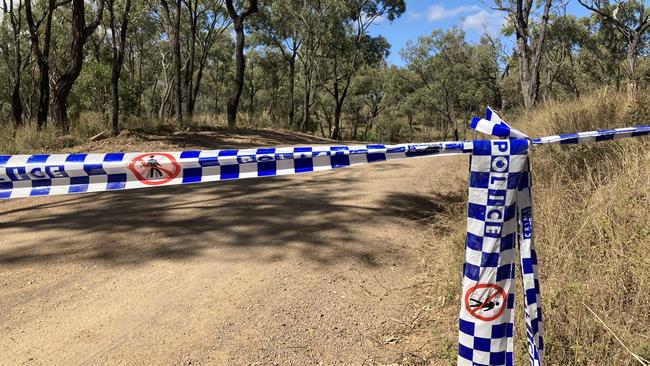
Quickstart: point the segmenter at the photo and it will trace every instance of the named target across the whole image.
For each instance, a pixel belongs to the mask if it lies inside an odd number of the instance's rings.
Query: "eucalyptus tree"
[[[56,9],[70,1],[68,0],[48,0],[40,10],[40,19],[34,15],[39,15],[32,7],[32,1],[25,1],[25,14],[31,41],[31,47],[39,69],[39,96],[37,118],[37,125],[38,129],[43,129],[46,125],[49,112],[50,100],[50,57],[52,34],[52,20]]]
[[[600,16],[606,21],[614,26],[625,38],[627,45],[626,60],[625,69],[628,81],[627,86],[628,97],[636,98],[638,93],[639,76],[637,68],[639,54],[643,48],[647,46],[648,39],[647,34],[650,27],[650,10],[646,9],[644,1],[629,0],[627,1],[616,1],[615,6],[607,0],[577,0],[581,5]]]
[[[580,68],[580,52],[590,41],[590,35],[586,23],[587,19],[580,19],[570,15],[565,15],[557,18],[549,26],[547,38],[546,54],[542,71],[546,81],[542,94],[545,99],[570,97],[579,97],[585,81]],[[590,67],[596,68],[594,64],[590,62]],[[599,48],[605,45],[598,45]]]
[[[244,75],[246,64],[244,53],[245,39],[244,24],[246,19],[253,14],[258,12],[258,0],[248,0],[248,7],[242,7],[238,10],[233,0],[226,0],[226,7],[229,15],[232,20],[236,36],[235,61],[236,72],[233,81],[233,90],[227,106],[227,116],[229,128],[233,128],[236,124],[237,112],[241,95],[244,87]]]
[[[408,42],[406,47],[402,51],[402,58],[406,61],[408,69],[413,71],[419,78],[432,103],[427,105],[445,122],[445,129],[453,130],[455,140],[460,138],[457,119],[460,111],[467,111],[469,102],[466,93],[471,93],[475,86],[475,79],[473,79],[471,63],[473,53],[473,49],[465,40],[464,32],[457,28],[453,28],[446,32],[435,30],[431,35],[419,37],[418,43]]]
[[[256,36],[261,44],[277,48],[284,58],[287,65],[289,82],[287,99],[289,104],[288,117],[288,123],[291,129],[296,127],[295,114],[295,93],[296,67],[298,52],[303,42],[303,35],[301,31],[300,12],[302,5],[302,0],[271,0],[264,3],[260,10],[260,14],[252,26],[256,31]]]
[[[322,3],[313,4],[304,0],[291,10],[295,16],[298,22],[297,26],[301,41],[301,46],[298,50],[297,55],[302,73],[302,113],[299,131],[306,131],[311,128],[311,116],[312,108],[316,101],[316,91],[314,85],[316,70],[316,58],[323,45],[321,18],[316,6]]]
[[[514,28],[517,44],[516,50],[519,61],[520,81],[525,107],[528,111],[532,110],[536,104],[540,85],[540,74],[545,42],[553,0],[545,0],[537,2],[533,0],[494,0],[494,9],[507,13],[510,23]],[[538,7],[541,7],[541,16],[535,21],[532,17]]]
[[[122,84],[121,102],[120,107],[124,112],[133,114],[141,118],[145,106],[150,117],[157,112],[157,107],[153,101],[157,99],[157,92],[160,74],[159,59],[161,44],[159,18],[155,3],[138,2],[132,3],[129,24],[129,30],[125,45],[125,79]]]
[[[184,84],[186,96],[185,100],[187,113],[191,120],[194,113],[195,106],[201,83],[203,79],[204,71],[210,49],[212,48],[216,41],[229,27],[232,22],[225,12],[223,0],[182,0],[187,8],[189,28],[186,42],[187,48],[187,58],[185,64],[185,73]],[[199,46],[198,55],[196,49]]]
[[[332,98],[334,107],[333,116],[333,128],[331,132],[331,139],[341,139],[341,113],[353,78],[358,72],[362,65],[375,65],[382,61],[388,54],[390,46],[387,40],[381,36],[374,37],[369,35],[369,28],[381,18],[386,18],[391,21],[402,15],[406,8],[404,0],[345,0],[323,3],[313,9],[321,15],[323,28],[321,35],[324,39],[318,60],[319,76],[323,87]]]
[[[356,140],[358,137],[359,129],[363,123],[366,128],[364,136],[365,139],[368,129],[372,127],[373,120],[377,118],[386,108],[385,98],[389,76],[387,66],[383,64],[376,67],[370,66],[364,67],[355,77],[352,83],[350,100],[346,109],[352,114],[352,130],[351,137]]]
[[[23,30],[23,17],[22,13],[24,6],[23,0],[18,0],[15,4],[14,0],[2,0],[1,8],[4,13],[4,18],[9,20],[11,27],[13,38],[13,54],[14,58],[12,87],[11,98],[11,108],[13,121],[16,126],[22,125],[23,121],[23,103],[21,97],[21,88],[22,72],[25,67],[21,46],[21,34]],[[25,61],[29,61],[28,57]]]
[[[627,53],[626,41],[623,36],[612,24],[596,14],[593,14],[589,17],[581,18],[579,23],[584,29],[585,35],[580,43],[577,53],[577,64],[582,80],[587,84],[613,86],[616,90],[620,90],[625,87],[625,77],[624,64]]]
[[[109,13],[111,33],[111,44],[113,60],[111,79],[112,101],[112,128],[113,134],[117,135],[119,131],[120,98],[119,91],[119,82],[123,64],[126,44],[127,35],[131,6],[131,0],[124,0],[120,24],[116,25],[116,13],[115,0],[107,0],[107,5]]]
[[[67,133],[70,126],[67,112],[68,104],[68,97],[76,80],[80,73],[83,66],[84,56],[84,46],[91,35],[99,25],[102,19],[104,4],[104,0],[96,0],[96,6],[95,15],[92,21],[86,25],[86,9],[84,0],[72,0],[71,31],[72,36],[70,41],[69,58],[63,71],[58,77],[54,84],[53,91],[53,118],[58,127]]]
[[[182,6],[182,0],[175,0],[171,1],[165,0],[160,0],[163,18],[163,23],[166,29],[166,33],[171,36],[174,67],[175,113],[175,117],[176,123],[179,128],[183,126],[182,97],[182,92],[181,71],[182,67],[181,62],[181,46],[180,35]],[[173,11],[170,6],[171,2],[173,5]],[[174,18],[172,19],[172,14]]]
[[[411,136],[414,131],[414,118],[421,106],[416,91],[423,87],[423,83],[415,72],[407,68],[400,68],[393,66],[387,70],[387,76],[385,102],[389,107],[387,111],[392,118],[406,118]],[[367,129],[363,137],[367,137]]]

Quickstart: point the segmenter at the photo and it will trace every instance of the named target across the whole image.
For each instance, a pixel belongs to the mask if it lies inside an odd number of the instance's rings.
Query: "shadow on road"
[[[465,189],[443,193],[433,192],[429,195],[404,192],[405,193],[392,193],[388,195],[383,202],[382,206],[386,207],[386,214],[392,217],[402,218],[412,222],[418,223],[424,226],[435,226],[435,233],[448,234],[448,229],[447,225],[437,225],[440,220],[444,218],[451,218],[457,210],[466,208],[467,196]]]
[[[381,265],[379,258],[386,244],[378,241],[381,235],[372,236],[376,231],[373,226],[391,219],[426,225],[434,223],[450,204],[457,204],[464,200],[464,194],[458,193],[428,195],[409,193],[409,187],[404,187],[403,192],[389,192],[374,202],[368,198],[362,198],[365,189],[381,182],[375,180],[379,174],[388,179],[400,178],[403,171],[398,162],[387,162],[371,166],[375,170],[364,175],[346,169],[349,173],[329,172],[315,173],[304,179],[296,177],[273,177],[160,188],[52,198],[23,202],[11,210],[0,210],[0,237],[6,245],[0,248],[0,265],[7,265],[59,261],[99,261],[112,264],[136,264],[158,259],[181,260],[201,255],[211,249],[232,249],[218,260],[276,260],[296,251],[305,258],[325,265],[343,260],[353,259],[366,266]],[[217,130],[199,134],[195,133],[148,137],[188,148],[237,148],[255,145],[272,145],[281,140],[287,144],[313,143],[319,139],[265,130],[247,131],[247,140],[238,144],[233,134]],[[272,255],[257,248],[277,248]],[[391,171],[395,171],[395,177],[388,177]],[[409,238],[394,238],[401,241]]]

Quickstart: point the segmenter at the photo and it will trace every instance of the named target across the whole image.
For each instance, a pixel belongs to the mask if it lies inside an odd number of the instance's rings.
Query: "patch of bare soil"
[[[452,221],[458,207],[464,207],[465,157],[440,157],[394,162],[302,175],[85,195],[33,198],[0,202],[0,364],[96,364],[333,365],[445,365],[455,362],[460,258],[463,243]],[[71,149],[76,152],[144,151],[233,148],[324,143],[328,141],[304,135],[266,130],[230,132],[217,131],[164,134],[130,133]]]

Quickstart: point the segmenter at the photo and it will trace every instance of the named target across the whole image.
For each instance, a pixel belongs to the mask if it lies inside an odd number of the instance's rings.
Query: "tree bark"
[[[290,129],[295,129],[295,102],[294,98],[295,90],[295,70],[296,56],[296,52],[293,52],[291,57],[289,61],[289,123]]]
[[[228,27],[229,22],[223,22],[218,30],[215,31],[215,27],[219,20],[225,19],[221,16],[220,9],[212,9],[213,13],[209,15],[207,8],[199,11],[199,0],[183,0],[188,9],[190,24],[190,34],[188,42],[188,58],[186,64],[185,76],[186,100],[186,111],[191,121],[194,112],[197,98],[203,76],[205,66],[211,49],[217,39]],[[207,13],[206,18],[210,23],[204,39],[196,36],[203,34],[198,28],[199,21],[202,15]],[[196,45],[197,41],[201,44],[198,66],[196,62],[197,54]],[[221,2],[210,3],[214,6],[219,7]]]
[[[337,100],[335,104],[334,117],[334,127],[333,127],[331,135],[331,139],[336,140],[340,140],[342,136],[341,135],[340,124],[342,109],[342,104],[343,100],[340,102]]]
[[[182,10],[181,8],[182,0],[175,0],[176,11],[174,21],[172,24],[169,7],[167,0],[161,0],[164,15],[168,34],[171,34],[174,60],[174,77],[176,81],[175,88],[175,117],[178,128],[183,128],[182,107],[182,90],[181,67],[180,31],[181,15]]]
[[[23,67],[22,63],[21,42],[20,33],[22,29],[22,13],[23,3],[19,0],[17,10],[14,6],[13,0],[9,0],[8,6],[6,0],[2,0],[2,7],[5,14],[9,18],[13,34],[14,46],[14,77],[11,96],[11,104],[12,116],[15,126],[19,126],[23,124],[23,106],[21,96],[21,76]],[[16,12],[18,15],[16,18]]]
[[[126,0],[125,7],[119,32],[119,44],[117,44],[116,35],[116,31],[114,11],[114,0],[108,0],[108,4],[110,15],[110,24],[112,31],[112,39],[113,61],[111,82],[113,103],[112,106],[112,130],[114,135],[119,134],[119,118],[120,108],[119,87],[119,83],[124,57],[129,18],[129,14],[131,6],[131,0]]]
[[[303,110],[302,119],[300,127],[300,131],[304,132],[309,125],[310,120],[311,96],[311,72],[307,66],[303,64],[304,84]]]
[[[182,108],[182,95],[181,72],[181,55],[180,40],[181,8],[181,0],[177,0],[177,11],[176,13],[173,42],[174,51],[175,71],[176,80],[178,80],[176,87],[176,108],[175,112],[177,127],[182,128],[183,127]]]
[[[226,0],[226,5],[228,13],[232,20],[236,34],[236,39],[235,62],[236,69],[232,94],[228,102],[227,113],[228,124],[230,128],[234,128],[236,124],[237,112],[241,95],[243,90],[245,66],[245,57],[243,52],[245,43],[244,26],[245,19],[250,15],[258,12],[257,0],[249,0],[249,6],[242,14],[238,14],[233,4],[233,0]]]
[[[249,96],[249,119],[253,120],[252,119],[254,114],[254,98],[255,94],[254,73],[254,66],[255,66],[253,58],[250,58],[250,65]]]
[[[85,44],[90,36],[95,30],[101,21],[104,4],[104,0],[99,0],[96,16],[90,24],[86,26],[85,19],[85,4],[84,0],[72,0],[72,39],[70,47],[70,61],[62,74],[56,82],[53,91],[53,118],[57,126],[61,128],[65,133],[69,132],[70,125],[67,113],[67,104],[69,95],[75,82],[78,77],[83,66],[83,49]]]
[[[193,83],[194,85],[194,67],[196,55],[196,41],[198,17],[197,12],[198,1],[189,0],[185,2],[188,9],[190,20],[190,30],[188,43],[189,51],[188,59],[186,63],[185,77],[186,99],[186,109],[189,119],[192,120],[194,109],[195,99]]]
[[[49,76],[50,66],[49,62],[51,39],[53,11],[58,7],[55,0],[48,0],[48,4],[44,14],[45,26],[44,30],[39,31],[40,21],[37,23],[34,19],[30,0],[25,2],[25,13],[31,40],[31,44],[37,63],[39,71],[39,96],[37,116],[37,129],[42,130],[47,123],[47,119],[49,112],[50,95],[49,80]],[[43,41],[41,45],[39,36],[41,32],[43,35]]]
[[[227,118],[229,127],[232,128],[236,126],[237,111],[243,88],[245,65],[245,58],[243,52],[245,39],[243,29],[243,24],[239,21],[235,21],[236,41],[235,59],[236,71],[234,81],[234,88],[227,105]]]
[[[512,19],[515,30],[517,43],[517,51],[520,62],[520,84],[525,107],[527,111],[531,111],[535,106],[539,92],[541,62],[550,14],[550,11],[553,0],[544,0],[543,11],[540,22],[539,29],[535,32],[531,29],[530,16],[534,2],[533,0],[516,0],[514,6],[511,2],[508,7],[500,7],[495,10],[507,11]]]
[[[629,42],[628,47],[626,58],[627,63],[626,68],[628,81],[627,88],[627,97],[633,101],[636,101],[638,96],[638,76],[637,71],[638,49],[638,45],[640,41],[641,34],[634,34],[631,41]]]

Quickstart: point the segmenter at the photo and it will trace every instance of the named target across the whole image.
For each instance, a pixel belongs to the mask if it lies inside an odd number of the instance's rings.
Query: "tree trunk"
[[[458,124],[455,116],[455,112],[453,108],[452,108],[449,116],[451,124],[452,123],[454,134],[454,139],[455,141],[459,141],[460,140]]]
[[[39,65],[39,96],[37,116],[37,129],[42,130],[47,123],[47,119],[49,112],[50,91],[49,84],[49,64],[45,64]]]
[[[23,107],[20,92],[20,76],[16,76],[17,79],[14,82],[14,84],[11,99],[11,105],[13,118],[15,126],[21,126],[23,123],[23,117],[22,119],[23,111]]]
[[[236,34],[236,39],[235,62],[236,69],[233,92],[228,102],[227,109],[228,128],[234,128],[236,124],[237,111],[241,94],[243,89],[245,66],[245,59],[243,51],[245,42],[244,27],[244,20],[250,15],[258,12],[257,0],[249,0],[249,6],[242,14],[238,14],[235,8],[232,0],[226,0],[226,7],[229,15],[232,20]]]
[[[181,10],[182,0],[176,0],[174,3],[176,7],[176,11],[174,20],[172,23],[169,7],[167,0],[161,0],[160,2],[163,12],[164,20],[163,24],[165,25],[167,34],[171,36],[172,44],[172,52],[174,60],[174,78],[176,82],[174,92],[175,90],[175,114],[177,127],[182,129],[182,90],[181,67],[180,33]],[[164,102],[160,110],[164,110]]]
[[[177,0],[177,10],[175,20],[175,26],[173,27],[173,44],[174,54],[175,76],[177,81],[175,90],[176,102],[175,117],[178,128],[183,128],[182,109],[182,94],[181,71],[181,59],[180,36],[181,10],[182,0]]]
[[[169,102],[170,96],[171,98],[172,91],[175,85],[175,78],[172,78],[172,79],[166,88],[162,98],[161,103],[158,114],[160,120],[162,121],[165,117],[166,116],[165,111]]]
[[[196,55],[196,49],[195,45],[196,43],[197,25],[198,17],[196,16],[194,7],[191,0],[186,4],[188,4],[190,16],[190,36],[188,41],[189,53],[188,60],[186,66],[185,80],[186,88],[186,109],[189,120],[191,121],[193,116],[195,102],[194,85],[193,87],[194,75],[194,66]]]
[[[295,82],[295,69],[296,53],[294,52],[291,57],[289,63],[289,123],[290,129],[295,129],[295,102],[294,98]]]
[[[72,40],[70,48],[70,62],[55,84],[53,92],[53,117],[55,122],[65,133],[69,132],[70,125],[67,113],[67,101],[74,83],[79,75],[83,65],[83,47],[90,36],[98,26],[103,12],[104,1],[100,0],[96,17],[90,25],[86,26],[85,21],[85,5],[84,0],[73,0],[72,11]]]
[[[126,0],[126,2],[120,29],[120,37],[119,46],[116,42],[116,38],[115,34],[116,30],[114,19],[114,0],[109,0],[110,21],[112,33],[113,63],[111,81],[113,103],[112,104],[112,131],[115,136],[119,133],[119,119],[120,109],[119,86],[119,82],[124,58],[124,54],[128,25],[129,15],[131,4],[131,0]]]
[[[536,102],[539,86],[538,80],[534,75],[536,71],[532,68],[531,62],[532,63],[529,50],[527,45],[519,45],[520,53],[520,84],[524,101],[524,105],[527,111],[531,111],[534,107]],[[520,38],[517,44],[525,42],[525,39]],[[538,68],[537,70],[537,76],[539,73]]]
[[[360,109],[358,108],[355,110],[354,117],[353,136],[352,136],[354,140],[356,140],[358,135],[358,128],[361,120]]]
[[[253,120],[252,119],[254,114],[254,97],[255,93],[254,78],[254,62],[253,58],[250,58],[250,78],[249,87],[250,85],[249,92],[249,119]]]
[[[56,0],[49,0],[45,16],[45,30],[39,30],[40,21],[38,25],[34,20],[30,1],[25,1],[25,13],[31,40],[31,45],[37,61],[39,72],[39,96],[37,118],[37,129],[42,130],[46,125],[49,112],[50,93],[49,82],[49,73],[50,69],[49,58],[51,41],[52,19],[53,13],[57,6]],[[43,44],[40,43],[39,34],[43,33]]]
[[[237,111],[243,88],[245,67],[245,57],[243,53],[245,39],[243,25],[242,21],[235,21],[236,40],[235,61],[236,71],[234,81],[234,87],[233,92],[228,102],[227,111],[228,126],[233,129],[236,124]]]
[[[5,15],[9,17],[12,27],[14,42],[14,77],[11,98],[11,107],[13,120],[15,126],[19,126],[23,124],[23,106],[21,98],[21,77],[23,65],[22,65],[21,42],[20,34],[22,21],[21,20],[21,10],[23,6],[21,1],[19,1],[17,9],[14,8],[13,1],[9,1],[9,9],[4,9]],[[16,19],[16,11],[18,11],[18,19]]]
[[[636,101],[638,96],[638,84],[637,69],[638,49],[638,45],[639,41],[637,37],[634,37],[631,42],[628,43],[628,48],[626,60],[627,65],[626,69],[628,82],[627,83],[627,96],[630,101]]]
[[[539,29],[533,32],[530,22],[530,15],[533,10],[532,8],[535,2],[531,1],[524,2],[520,1],[514,5],[511,3],[510,7],[501,9],[508,11],[515,27],[517,43],[517,51],[520,62],[520,84],[525,106],[527,111],[531,111],[534,107],[538,96],[539,89],[541,61],[543,52],[552,0],[544,0],[543,7],[543,13],[539,22]]]
[[[340,124],[342,109],[342,100],[341,102],[337,101],[335,104],[334,117],[334,126],[331,135],[331,139],[336,140],[340,140],[341,138]]]
[[[303,66],[304,74],[304,90],[303,107],[302,122],[301,120],[300,131],[304,132],[309,125],[310,120],[311,94],[310,96],[311,90],[311,77],[310,72],[307,67]]]

